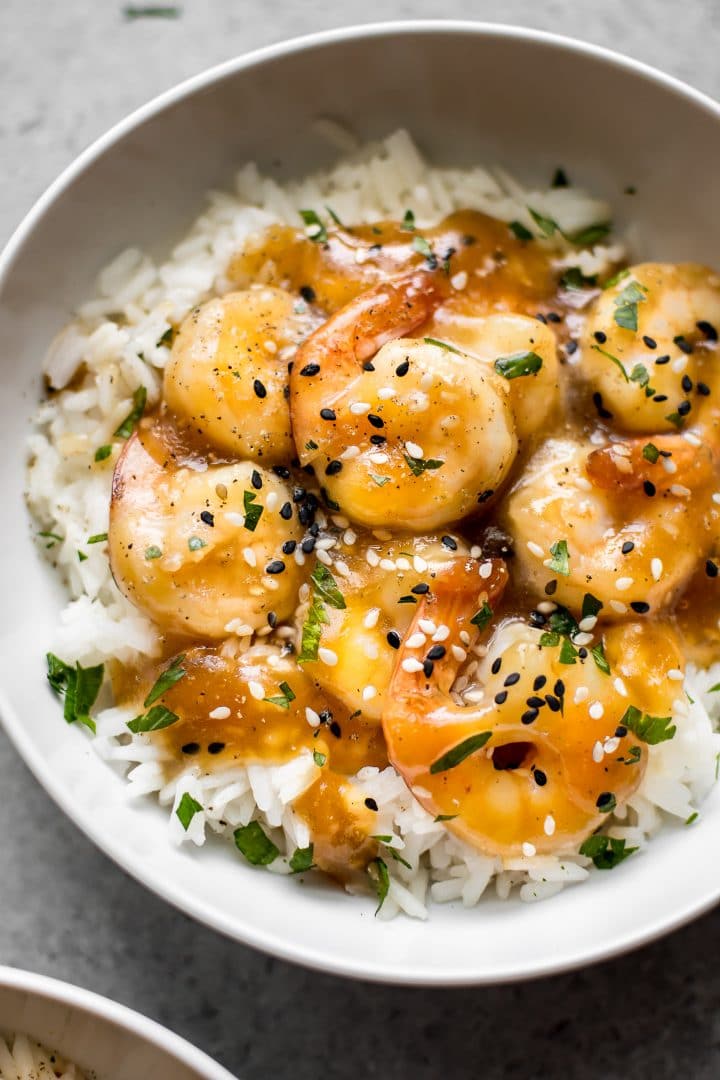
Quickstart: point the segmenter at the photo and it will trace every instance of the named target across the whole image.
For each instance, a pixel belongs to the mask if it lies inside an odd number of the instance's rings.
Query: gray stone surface
[[[246,1080],[371,1076],[385,1080],[523,1077],[710,1078],[720,1073],[720,982],[717,959],[719,912],[640,952],[582,972],[522,986],[459,991],[407,990],[345,982],[294,968],[228,942],[172,910],[118,870],[60,815],[0,733],[0,789],[2,793],[0,961],[70,980],[135,1007],[188,1037]],[[1,242],[48,183],[90,140],[147,98],[207,66],[258,45],[323,27],[393,17],[438,15],[434,0],[185,0],[180,19],[124,21],[121,0],[66,0],[52,5],[33,0],[0,0],[0,156],[4,181],[0,212]],[[444,0],[443,15],[527,24],[580,37],[618,49],[667,70],[720,97],[720,67],[717,62],[720,16],[718,0],[602,0],[601,4],[584,0]]]

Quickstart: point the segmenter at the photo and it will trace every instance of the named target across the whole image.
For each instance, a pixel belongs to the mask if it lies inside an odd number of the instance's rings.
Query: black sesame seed
[[[660,394],[654,396],[653,401],[656,403],[662,403],[667,402],[668,396],[664,394]]]
[[[329,725],[329,729],[332,735],[336,738],[341,738],[342,733],[340,725],[336,720],[332,720]]]
[[[521,721],[524,725],[528,725],[534,722],[538,718],[539,713],[537,708],[533,708],[524,712],[521,716]]]
[[[561,703],[559,699],[552,694],[545,695],[545,700],[548,706],[552,712],[556,712],[560,711],[561,707]]]
[[[369,423],[374,427],[379,429],[384,427],[384,422],[381,417],[376,414],[368,413],[367,418]]]
[[[300,370],[299,375],[309,377],[314,376],[320,372],[320,365],[316,363],[311,363],[306,365]]]
[[[397,366],[395,370],[395,374],[400,377],[402,377],[406,375],[409,369],[409,361],[406,359]]]
[[[546,583],[544,590],[545,594],[549,596],[554,595],[557,589],[557,579],[554,579]]]
[[[416,595],[423,595],[427,594],[430,590],[430,586],[426,583],[419,583],[412,587],[410,591]]]
[[[596,806],[600,809],[613,803],[614,800],[614,796],[612,792],[601,792],[596,801]]]
[[[333,460],[328,463],[325,470],[325,474],[329,476],[337,475],[341,471],[343,467],[342,462],[338,460]]]
[[[687,374],[683,374],[681,381],[681,387],[684,392],[689,393],[693,388],[693,383],[691,378]]]
[[[253,388],[255,393],[258,398],[265,398],[267,395],[267,391],[265,386],[259,379],[255,379],[253,384]]]
[[[312,303],[316,300],[316,295],[315,290],[311,286],[307,285],[302,285],[299,290],[301,297],[308,303]]]
[[[546,317],[549,322],[556,324],[562,322],[561,316],[556,313],[551,311],[552,312],[548,312]]]
[[[251,484],[254,489],[259,490],[262,488],[262,479],[260,474],[257,470],[253,470],[251,477]]]
[[[572,355],[578,350],[578,345],[576,341],[572,340],[568,340],[565,345],[565,351],[568,356]]]
[[[226,744],[223,742],[216,741],[218,742],[211,742],[208,746],[208,752],[214,755],[218,754],[224,749]]]
[[[596,331],[593,336],[598,344],[604,344],[607,340],[607,336],[604,332],[600,331]]]
[[[307,494],[306,489],[297,487],[293,489],[293,494],[292,498],[294,503],[302,502],[306,495]]]
[[[588,650],[582,645],[578,650],[578,655],[582,661],[588,657]]]
[[[640,601],[630,602],[630,606],[632,610],[639,614],[645,614],[649,612],[650,608],[649,603]]]
[[[320,527],[318,523],[314,522],[310,526],[308,530],[309,534],[313,537],[317,539],[318,535],[319,535]]]
[[[287,555],[291,555],[295,552],[297,544],[296,540],[289,540],[283,543],[282,548],[283,553]]]
[[[688,400],[684,400],[678,404],[677,409],[678,414],[683,417],[688,415],[691,410],[691,404]]]
[[[285,569],[285,564],[282,560],[278,560],[274,560],[267,564],[266,568],[266,573],[273,575],[281,574]]]
[[[538,628],[546,625],[547,620],[545,615],[538,611],[534,610],[530,612],[528,619],[531,626]]]
[[[442,545],[448,549],[456,552],[458,546],[456,541],[453,537],[448,535],[444,535],[441,539]]]
[[[433,674],[434,666],[433,661],[429,659],[425,659],[423,663],[423,673],[426,678],[430,678]]]
[[[718,331],[711,323],[705,320],[701,320],[696,323],[697,328],[709,341],[718,341]]]
[[[543,786],[547,783],[547,779],[546,775],[543,771],[539,769],[535,769],[533,773],[535,781],[538,786]]]
[[[181,747],[181,751],[183,754],[192,755],[198,753],[200,749],[200,744],[196,742],[188,742]]]
[[[532,695],[526,700],[526,704],[531,708],[538,709],[545,705],[544,699],[536,695]]]
[[[535,316],[536,319],[545,325],[547,325],[547,320],[545,315],[541,313],[537,312]]]
[[[396,631],[392,630],[387,633],[386,639],[391,648],[395,649],[399,649],[401,642],[400,635]]]
[[[494,702],[499,705],[504,704],[507,699],[508,695],[507,691],[503,690],[496,694],[494,698]]]
[[[436,661],[442,659],[446,654],[446,648],[440,644],[434,644],[429,650],[427,654],[427,660]]]
[[[279,478],[284,479],[290,479],[290,472],[288,468],[284,466],[278,465],[273,467],[273,471]]]
[[[277,626],[278,620],[277,614],[273,611],[270,611],[267,616],[267,621],[269,626],[274,629]]]
[[[506,687],[510,687],[518,683],[520,679],[520,673],[514,672],[508,675],[505,679],[503,685]]]
[[[553,690],[555,695],[560,699],[564,696],[565,692],[565,687],[563,682],[560,678],[555,683]]]
[[[533,684],[533,690],[538,691],[546,685],[547,681],[547,677],[541,674],[536,677]]]
[[[693,353],[693,345],[687,341],[683,335],[676,335],[673,340],[677,346],[684,354],[689,355]]]
[[[371,435],[369,440],[372,445],[378,446],[382,445],[387,441],[386,437],[381,435],[375,434]]]
[[[654,484],[649,480],[645,480],[643,483],[643,490],[647,496],[652,497],[656,494],[656,488]]]
[[[336,417],[335,411],[329,408],[324,408],[320,410],[320,417],[327,421],[335,421]]]
[[[214,527],[214,515],[206,510],[201,512],[200,517],[203,522],[210,527]]]
[[[717,564],[709,558],[706,562],[705,567],[706,575],[711,578],[714,578],[718,576],[719,569]]]
[[[364,801],[366,807],[372,811],[377,812],[378,810],[378,805],[375,799],[371,797],[367,797]]]
[[[306,537],[301,544],[301,549],[304,554],[311,554],[315,547],[316,539],[313,537]]]
[[[362,366],[363,370],[369,372],[374,372],[375,368],[371,361],[365,361]]]
[[[696,389],[699,394],[703,396],[709,396],[711,391],[709,386],[703,382],[698,382],[696,385]]]
[[[602,395],[597,391],[592,394],[593,403],[600,418],[603,419],[613,419],[613,414],[605,408],[603,404]]]
[[[661,366],[666,364],[670,362],[670,355],[666,354],[656,358],[654,362],[656,365]]]
[[[491,498],[494,494],[494,489],[487,489],[478,495],[477,501],[480,505],[485,502]]]
[[[648,335],[643,335],[642,339],[647,348],[652,349],[657,348],[657,341]]]
[[[497,657],[493,662],[491,669],[492,674],[498,674],[501,668],[502,662],[502,657]]]
[[[280,516],[285,520],[289,520],[292,516],[292,505],[289,501],[284,503],[280,510]]]
[[[627,728],[623,725],[619,725],[615,730],[615,737],[620,738],[624,738],[627,734]]]

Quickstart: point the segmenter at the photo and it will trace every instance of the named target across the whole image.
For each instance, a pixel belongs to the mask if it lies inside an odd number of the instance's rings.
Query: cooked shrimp
[[[541,366],[528,375],[512,378],[508,383],[510,403],[519,440],[524,441],[549,423],[560,404],[560,380],[556,341],[553,331],[537,319],[517,314],[494,314],[485,318],[461,313],[447,307],[440,307],[426,329],[427,334],[453,344],[469,355],[483,361],[488,368],[492,368],[496,361],[531,354],[541,360]]]
[[[303,303],[298,312],[296,298],[280,288],[261,287],[235,292],[208,301],[187,316],[173,345],[164,378],[164,399],[180,426],[187,426],[221,451],[269,465],[288,462],[295,456],[287,397],[288,362],[298,344],[318,323]]]
[[[431,341],[399,338],[426,320],[439,299],[432,274],[417,272],[371,289],[332,317],[299,348],[291,378],[291,409],[296,443],[302,464],[313,463],[329,494],[347,515],[360,523],[422,532],[459,519],[489,500],[504,481],[518,448],[505,380],[471,358]]]
[[[289,540],[301,541],[304,532],[293,505],[291,489],[275,475],[245,462],[197,469],[173,464],[152,442],[152,435],[132,435],[115,467],[109,527],[109,550],[112,573],[119,588],[130,600],[165,629],[215,639],[232,632],[248,633],[264,625],[271,611],[281,621],[293,612],[304,573],[295,560],[283,554],[283,544]]]
[[[691,424],[709,410],[704,406],[711,391],[720,391],[714,371],[717,335],[715,327],[720,325],[720,276],[702,265],[647,263],[632,267],[611,286],[601,292],[590,308],[581,342],[581,373],[618,426],[630,431],[659,432],[676,430],[681,423]]]
[[[604,673],[586,649],[564,664],[560,645],[541,645],[541,632],[517,619],[504,620],[491,629],[486,654],[478,666],[472,705],[458,705],[448,693],[466,649],[478,596],[450,579],[447,592],[440,583],[433,616],[451,627],[447,653],[429,677],[414,668],[414,651],[402,646],[382,720],[391,760],[426,811],[447,821],[447,828],[486,854],[511,857],[572,851],[620,805],[639,787],[648,753],[627,725],[628,705],[655,717],[669,717],[678,691],[677,673],[684,667],[681,651],[672,630],[660,624],[626,623],[606,630],[603,641],[611,675]],[[421,607],[410,633],[431,608]]]
[[[534,455],[503,506],[503,522],[515,540],[515,567],[519,580],[539,598],[547,594],[579,614],[586,593],[603,603],[600,618],[617,619],[632,613],[658,613],[673,603],[712,544],[712,525],[718,510],[712,501],[714,468],[710,451],[704,446],[694,447],[677,435],[607,445],[602,450],[569,438],[548,440]]]
[[[382,541],[366,537],[357,542],[351,533],[352,544],[339,540],[330,553],[341,565],[343,573],[332,570],[344,607],[325,605],[317,658],[304,663],[305,670],[324,690],[332,693],[349,708],[376,722],[380,720],[398,649],[422,596],[459,561],[482,583],[479,573],[488,574],[491,563],[471,558],[464,542],[456,537],[408,537]],[[429,648],[442,641],[445,630],[429,617],[417,635]]]

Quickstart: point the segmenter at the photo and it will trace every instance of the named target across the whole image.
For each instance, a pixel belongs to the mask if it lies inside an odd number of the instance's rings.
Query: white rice
[[[0,1080],[85,1080],[87,1074],[61,1056],[22,1034],[0,1036]]]
[[[610,207],[574,188],[526,189],[501,170],[435,168],[426,164],[406,132],[398,131],[383,142],[354,151],[329,172],[280,186],[250,163],[237,173],[234,192],[212,192],[206,210],[161,266],[135,248],[121,252],[99,276],[96,296],[78,309],[75,319],[52,343],[44,369],[53,388],[65,388],[83,363],[86,371],[73,388],[41,405],[30,444],[28,502],[42,529],[62,536],[47,552],[66,578],[71,597],[49,648],[67,661],[94,664],[116,658],[126,663],[157,653],[154,625],[121,596],[110,575],[105,545],[86,545],[88,536],[107,531],[111,469],[92,468],[93,455],[129,412],[134,389],[146,386],[150,405],[157,401],[169,348],[159,343],[164,333],[209,295],[228,290],[227,263],[249,237],[273,222],[299,223],[298,209],[331,207],[342,221],[359,222],[401,217],[410,206],[421,229],[457,209],[469,207],[535,228],[527,207],[554,218],[567,233],[610,218]],[[318,771],[309,752],[284,765],[221,768],[210,774],[193,765],[174,765],[147,736],[127,733],[128,711],[112,707],[98,714],[95,750],[127,776],[129,796],[155,795],[168,810],[171,841],[202,846],[208,830],[231,837],[234,829],[257,818],[283,853],[310,843],[307,828],[293,812],[291,802],[315,780]],[[452,836],[417,803],[402,780],[391,767],[362,769],[355,783],[379,805],[377,834],[394,836],[391,846],[412,869],[388,856],[391,889],[379,915],[386,919],[399,912],[425,919],[429,900],[474,906],[491,884],[503,899],[516,887],[522,901],[541,900],[590,875],[591,861],[575,852],[553,857],[530,854],[507,860],[484,857]],[[664,823],[687,821],[713,784],[720,741],[711,721],[720,710],[708,688],[720,679],[720,663],[708,672],[689,670],[684,691],[680,683],[673,720],[678,730],[674,740],[648,748],[649,765],[640,789],[624,808],[609,819],[606,832],[641,848]],[[560,241],[553,241],[559,265],[580,265],[585,274],[601,272],[624,256],[622,246],[599,246],[571,257]],[[202,806],[185,832],[174,812],[186,791]],[[290,873],[285,854],[270,865],[272,872]]]

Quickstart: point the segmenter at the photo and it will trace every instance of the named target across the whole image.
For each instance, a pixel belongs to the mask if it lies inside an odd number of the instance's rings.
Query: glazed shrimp
[[[115,581],[125,596],[166,630],[215,639],[236,631],[245,634],[264,625],[271,611],[278,621],[292,614],[304,573],[296,561],[283,553],[283,544],[289,540],[301,541],[304,532],[293,505],[291,489],[275,475],[245,462],[197,469],[175,465],[149,432],[131,436],[114,471],[108,535],[110,562]]]
[[[571,439],[549,439],[531,458],[524,473],[506,499],[501,520],[515,540],[515,568],[518,578],[538,599],[546,595],[580,613],[586,593],[603,603],[599,618],[611,620],[637,614],[658,613],[673,603],[710,547],[717,510],[712,500],[715,470],[712,453],[707,447],[690,445],[679,435],[615,443],[593,451],[592,445]]]
[[[534,318],[518,314],[497,314],[481,317],[464,314],[442,306],[435,313],[427,329],[427,334],[448,342],[481,361],[490,369],[501,358],[531,354],[540,359],[542,365],[531,374],[508,380],[509,397],[518,438],[521,443],[547,425],[560,406],[560,373],[555,336],[550,328]]]
[[[340,538],[330,552],[343,570],[342,576],[336,568],[331,571],[342,594],[343,608],[325,605],[317,658],[303,663],[304,669],[324,691],[332,693],[352,711],[379,723],[400,642],[408,628],[421,597],[460,561],[481,582],[480,573],[487,574],[492,566],[488,561],[471,557],[467,545],[458,537],[406,537],[383,542],[371,537],[356,538],[351,533],[352,545]],[[428,617],[418,634],[429,647],[443,640],[444,631]]]
[[[623,722],[629,705],[653,716],[669,717],[678,692],[674,678],[684,663],[674,633],[665,626],[629,623],[607,629],[603,644],[612,675],[601,670],[587,651],[572,663],[560,663],[561,648],[540,645],[541,632],[518,619],[503,620],[491,629],[486,652],[476,671],[477,686],[470,694],[474,705],[458,705],[449,692],[475,629],[470,620],[482,599],[448,579],[449,589],[440,584],[432,617],[451,627],[447,653],[428,678],[413,662],[417,654],[405,644],[399,655],[382,720],[391,760],[421,804],[434,816],[442,816],[450,830],[485,854],[504,857],[571,852],[636,791],[644,772],[648,751]],[[416,622],[427,616],[430,606],[417,612]]]
[[[579,372],[595,394],[599,394],[603,409],[611,414],[610,421],[629,431],[652,432],[675,431],[680,424],[690,425],[706,415],[709,396],[720,389],[714,373],[717,337],[716,327],[720,325],[720,276],[702,265],[646,263],[631,268],[614,283],[600,293],[589,310],[581,343]]]
[[[296,442],[302,465],[313,464],[330,497],[356,522],[419,532],[427,531],[460,519],[494,496],[511,467],[518,448],[505,380],[471,358],[432,341],[401,338],[426,320],[440,299],[432,274],[418,271],[369,290],[332,317],[299,348],[291,376],[291,411]]]
[[[288,364],[298,343],[317,325],[318,320],[289,293],[280,288],[257,287],[210,300],[187,316],[174,342],[164,377],[164,398],[180,427],[186,426],[222,452],[269,465],[288,462],[295,456],[287,398]]]

